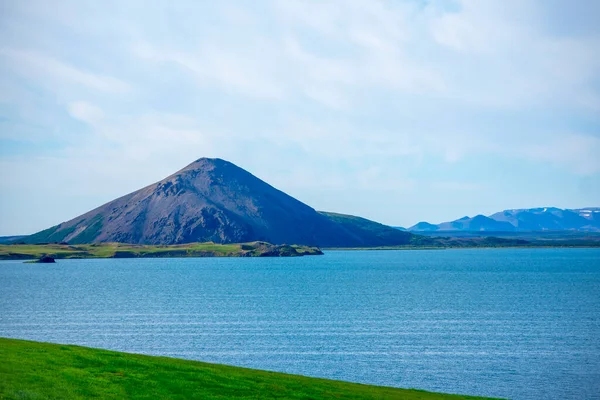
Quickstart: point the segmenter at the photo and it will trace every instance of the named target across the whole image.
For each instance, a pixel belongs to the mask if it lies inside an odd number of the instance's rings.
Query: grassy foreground
[[[449,399],[477,399],[470,397],[374,386],[328,380],[170,358],[139,355],[68,345],[61,345],[0,338],[0,399],[122,399],[126,398],[145,399],[356,399],[406,399],[410,400]]]
[[[60,244],[20,244],[0,245],[0,260],[19,259],[34,259],[46,255],[59,259],[68,258],[124,258],[147,257],[234,257],[297,256],[322,254],[318,248],[305,246],[291,245],[275,245],[264,242],[256,242],[237,244],[217,244],[209,242],[207,243],[193,243],[178,245],[136,245],[117,243],[87,244],[78,245]]]

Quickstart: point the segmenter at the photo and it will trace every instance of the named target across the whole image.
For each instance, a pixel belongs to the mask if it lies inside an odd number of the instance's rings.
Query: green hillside
[[[470,397],[374,386],[328,380],[177,359],[124,353],[67,345],[52,344],[0,338],[0,399],[215,399],[405,399],[409,400],[450,399],[477,399]]]

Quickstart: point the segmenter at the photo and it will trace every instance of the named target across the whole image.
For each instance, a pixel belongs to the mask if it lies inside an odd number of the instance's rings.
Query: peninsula
[[[217,244],[210,242],[206,243],[192,243],[180,245],[136,245],[117,243],[83,244],[79,245],[59,244],[39,244],[35,245],[27,244],[0,245],[0,260],[18,260],[39,259],[44,256],[49,256],[55,259],[100,258],[154,258],[177,257],[292,257],[308,255],[319,255],[323,254],[319,248],[299,245],[275,245],[264,242],[255,242],[236,244]]]

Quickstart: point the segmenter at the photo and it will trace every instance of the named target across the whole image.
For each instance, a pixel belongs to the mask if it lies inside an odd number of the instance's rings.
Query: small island
[[[118,243],[107,243],[72,245],[66,244],[20,244],[0,245],[0,260],[32,260],[53,259],[110,258],[159,258],[182,257],[295,257],[309,255],[323,255],[319,248],[299,245],[276,245],[265,242],[257,241],[248,243],[230,244],[216,244],[212,242],[200,243],[192,243],[177,245],[138,245]]]

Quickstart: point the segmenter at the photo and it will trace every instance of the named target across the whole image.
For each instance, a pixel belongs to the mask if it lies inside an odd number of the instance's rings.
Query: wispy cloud
[[[15,73],[29,79],[34,82],[40,85],[47,85],[49,90],[58,91],[61,85],[70,84],[78,85],[96,91],[120,94],[132,89],[127,83],[113,77],[100,74],[96,74],[82,70],[48,56],[31,51],[5,48],[0,50],[0,56],[4,59],[3,63]]]
[[[137,0],[100,4],[67,0],[52,2],[4,2],[0,16],[0,127],[2,168],[17,173],[1,175],[3,210],[19,209],[33,189],[26,182],[38,173],[38,190],[49,190],[59,174],[71,175],[61,182],[74,190],[55,194],[54,211],[23,222],[24,214],[4,211],[5,233],[31,231],[72,216],[74,200],[81,210],[161,177],[202,156],[219,156],[235,162],[316,207],[357,213],[391,223],[409,225],[421,219],[442,220],[473,212],[472,207],[503,207],[500,201],[524,207],[533,202],[570,206],[584,205],[600,197],[596,184],[594,190],[568,190],[579,182],[600,181],[600,72],[600,31],[594,18],[597,6],[533,0],[483,1],[478,0],[389,2],[374,0],[308,2],[299,0],[213,3],[188,1],[170,3]],[[107,187],[87,183],[86,176],[111,184]],[[554,181],[539,178],[552,173]]]

